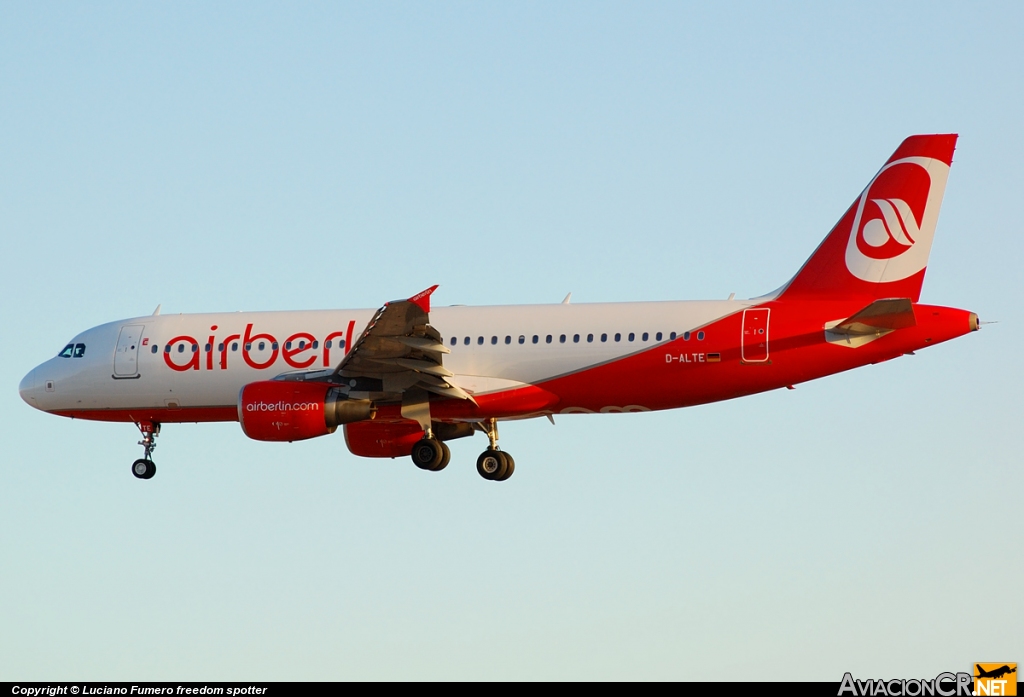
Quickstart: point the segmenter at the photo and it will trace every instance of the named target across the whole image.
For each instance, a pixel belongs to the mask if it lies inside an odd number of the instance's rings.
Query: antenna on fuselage
[[[561,304],[565,304],[566,305],[570,304],[570,301],[572,293],[570,291],[563,300]]]
[[[153,310],[152,316],[159,316],[161,311],[162,304],[158,304],[154,311]]]

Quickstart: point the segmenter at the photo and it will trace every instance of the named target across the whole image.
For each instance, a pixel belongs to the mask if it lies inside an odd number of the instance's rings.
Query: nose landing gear
[[[151,458],[151,455],[156,446],[155,438],[159,435],[160,429],[160,423],[141,422],[136,424],[142,434],[142,439],[138,444],[144,446],[144,458],[136,460],[131,467],[132,473],[136,478],[143,479],[150,479],[156,474],[156,467]]]
[[[489,441],[489,447],[479,457],[477,461],[477,471],[485,479],[493,481],[504,481],[511,477],[515,469],[515,463],[511,455],[498,449],[498,433],[496,420],[492,418],[479,425],[480,429],[487,434]]]

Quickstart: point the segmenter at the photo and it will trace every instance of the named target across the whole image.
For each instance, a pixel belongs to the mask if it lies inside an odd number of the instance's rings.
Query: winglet
[[[430,313],[430,296],[439,286],[435,285],[409,298],[408,301],[411,302],[419,307],[426,313]]]

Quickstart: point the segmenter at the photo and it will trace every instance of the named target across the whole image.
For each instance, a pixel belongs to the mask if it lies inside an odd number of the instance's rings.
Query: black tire
[[[438,441],[439,444],[443,453],[442,458],[439,464],[433,468],[433,471],[441,471],[449,464],[451,457],[451,452],[449,447],[445,443]]]
[[[139,479],[150,479],[155,475],[156,467],[152,461],[147,459],[137,459],[132,465],[131,471],[134,476]]]
[[[500,451],[488,449],[479,456],[477,462],[477,469],[479,474],[485,479],[493,481],[501,478],[507,470],[507,461],[503,453]]]
[[[506,463],[506,468],[504,474],[498,481],[505,481],[511,477],[515,470],[515,464],[514,460],[510,454],[504,451],[501,451]]]
[[[443,459],[444,451],[440,442],[434,439],[428,438],[423,438],[413,446],[411,457],[415,465],[421,469],[430,471],[436,469]]]

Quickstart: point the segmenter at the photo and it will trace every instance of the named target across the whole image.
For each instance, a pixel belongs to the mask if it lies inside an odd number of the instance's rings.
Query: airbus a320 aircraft
[[[749,300],[578,304],[477,307],[430,307],[431,289],[374,310],[357,310],[159,315],[117,321],[81,332],[51,359],[32,370],[19,385],[22,398],[34,408],[65,417],[135,423],[141,431],[144,456],[131,465],[134,476],[148,480],[156,472],[151,456],[162,423],[238,421],[248,437],[266,441],[293,441],[327,435],[343,425],[348,450],[363,457],[410,457],[420,469],[438,471],[449,463],[448,440],[485,432],[490,444],[477,460],[478,474],[489,480],[508,480],[515,468],[513,458],[498,446],[498,421],[578,413],[637,412],[685,407],[772,390],[900,356],[979,329],[974,312],[918,303],[957,135],[912,135],[895,151],[795,276],[778,291]]]

